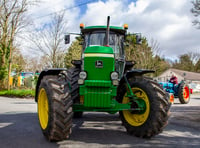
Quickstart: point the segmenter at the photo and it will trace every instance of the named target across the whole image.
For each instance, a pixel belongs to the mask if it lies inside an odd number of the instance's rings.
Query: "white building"
[[[186,71],[175,69],[171,68],[167,70],[157,77],[156,78],[157,81],[161,81],[165,82],[169,80],[170,79],[172,75],[174,75],[178,78],[178,82],[182,81],[183,80],[184,80],[189,83],[193,83],[200,84],[200,73],[198,73]]]

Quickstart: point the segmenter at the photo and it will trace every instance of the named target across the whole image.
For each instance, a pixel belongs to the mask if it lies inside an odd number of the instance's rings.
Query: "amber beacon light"
[[[82,22],[80,25],[80,28],[84,28],[84,24]]]
[[[128,24],[124,24],[124,29],[128,29]]]

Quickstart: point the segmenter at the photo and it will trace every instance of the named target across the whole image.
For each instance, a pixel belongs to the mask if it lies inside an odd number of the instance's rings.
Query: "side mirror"
[[[68,34],[69,35],[65,35],[64,40],[65,40],[65,44],[69,44],[70,42],[70,35]]]
[[[141,44],[142,40],[142,38],[141,34],[136,34],[136,44]]]

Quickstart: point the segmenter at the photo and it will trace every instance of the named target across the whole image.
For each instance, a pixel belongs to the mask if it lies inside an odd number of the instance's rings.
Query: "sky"
[[[67,28],[66,32],[80,32],[79,28],[79,24],[83,22],[86,26],[95,25],[106,25],[107,16],[110,16],[110,25],[119,26],[123,26],[123,24],[128,24],[129,26],[128,32],[135,33],[141,33],[149,42],[153,40],[159,44],[160,52],[161,56],[167,58],[171,59],[175,59],[182,54],[190,52],[200,52],[200,29],[198,30],[192,23],[195,17],[191,14],[190,10],[192,6],[191,0],[172,0],[174,1],[166,0],[55,0],[42,0],[38,5],[31,7],[30,12],[31,18],[35,24],[35,29],[44,27],[49,22],[50,18],[50,14],[60,11],[65,10],[65,20],[67,23]]]

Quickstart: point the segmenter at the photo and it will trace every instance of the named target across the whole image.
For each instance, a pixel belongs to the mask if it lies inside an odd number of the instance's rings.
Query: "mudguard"
[[[154,70],[142,69],[132,69],[134,70],[127,71],[124,76],[126,76],[127,80],[128,79],[133,76],[140,76],[147,73],[154,73],[155,71]]]
[[[154,73],[155,71],[154,70],[142,69],[134,69],[127,71],[121,79],[120,82],[120,84],[123,84],[125,81],[125,77],[128,81],[128,79],[134,76],[142,76],[143,74],[150,73]]]
[[[40,83],[43,77],[47,75],[58,75],[61,71],[65,71],[68,69],[64,68],[53,68],[51,69],[46,69],[41,72],[38,79],[35,92],[35,102],[37,102],[38,90],[39,89]]]

